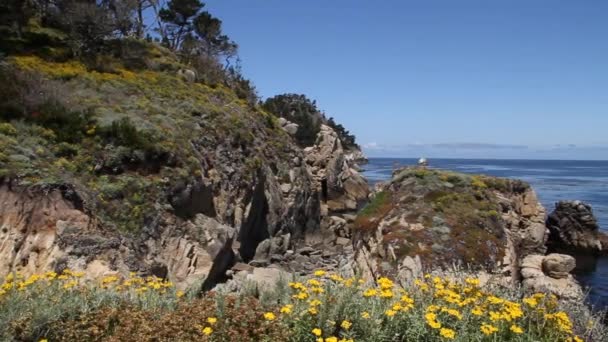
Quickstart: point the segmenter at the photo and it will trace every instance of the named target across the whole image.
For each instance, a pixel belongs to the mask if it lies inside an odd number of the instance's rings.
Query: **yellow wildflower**
[[[318,277],[321,277],[325,275],[326,273],[326,271],[322,270],[318,270],[314,272],[314,275]]]
[[[471,312],[472,314],[477,316],[481,316],[484,312],[482,308],[478,306],[477,306],[475,307],[471,310]]]
[[[266,320],[271,321],[276,319],[276,315],[275,314],[271,312],[268,312],[263,315]]]
[[[315,315],[318,314],[318,311],[316,307],[310,307],[308,310],[308,311],[311,315]]]
[[[308,296],[309,295],[305,292],[299,292],[299,293],[293,296],[293,298],[297,299],[302,300],[306,299]]]
[[[69,289],[77,285],[78,283],[77,281],[73,280],[72,281],[66,282],[63,286],[64,289]]]
[[[492,321],[497,321],[501,319],[502,318],[502,314],[498,312],[492,311],[489,312],[491,322]]]
[[[333,337],[329,337],[325,339],[325,342],[338,342],[338,339],[337,338],[332,336]]]
[[[180,298],[184,296],[185,294],[185,292],[180,290],[176,292],[176,297]]]
[[[206,321],[210,324],[212,325],[216,323],[217,322],[217,318],[213,317],[208,317]]]
[[[500,304],[504,302],[504,300],[495,296],[490,296],[486,299],[492,304]]]
[[[322,302],[321,301],[317,299],[314,299],[309,302],[312,307],[318,306],[322,304]]]
[[[465,281],[468,284],[474,286],[478,286],[480,284],[480,280],[475,278],[466,278]]]
[[[318,328],[314,328],[312,331],[313,334],[318,337],[322,335],[322,330]]]
[[[306,282],[309,284],[313,286],[319,287],[322,286],[321,282],[317,281],[319,280],[314,279],[310,279]]]
[[[517,334],[521,334],[523,333],[523,329],[520,327],[514,324],[512,326],[511,324],[510,331],[512,331],[512,332]]]
[[[387,290],[393,288],[394,284],[391,280],[385,277],[382,277],[377,280],[378,284],[382,290]]]
[[[373,289],[367,289],[363,294],[364,297],[372,297],[377,295],[377,290]]]
[[[340,276],[335,274],[331,274],[330,277],[330,279],[337,282],[341,282],[345,280]]]
[[[385,311],[386,316],[391,317],[393,317],[397,312],[391,309]]]
[[[380,297],[383,298],[392,298],[394,295],[392,291],[393,290],[387,289],[389,290],[382,290],[380,294]]]
[[[368,312],[364,311],[363,313],[362,311],[361,317],[364,319],[368,319],[370,318],[370,314]]]
[[[537,306],[538,304],[538,302],[536,298],[531,297],[527,297],[522,300],[522,301],[530,307],[533,308]]]
[[[494,326],[487,324],[484,323],[480,328],[481,332],[485,334],[486,335],[490,335],[498,331],[498,330],[499,329]]]
[[[289,314],[292,312],[293,305],[289,304],[284,306],[280,309],[281,314],[282,313]]]
[[[210,327],[205,327],[202,331],[203,334],[208,336],[209,335],[213,332],[213,329]]]
[[[425,318],[427,322],[428,325],[435,329],[437,329],[441,328],[441,323],[437,321],[437,316],[436,314],[432,312],[427,312],[429,313],[425,314]]]
[[[344,329],[346,330],[350,329],[350,328],[352,325],[352,323],[346,320],[344,320],[341,324],[340,326]]]
[[[312,287],[311,290],[314,293],[316,293],[320,294],[325,292],[325,290],[321,287]]]
[[[454,330],[446,328],[441,328],[440,333],[441,336],[448,339],[454,339],[456,334]]]

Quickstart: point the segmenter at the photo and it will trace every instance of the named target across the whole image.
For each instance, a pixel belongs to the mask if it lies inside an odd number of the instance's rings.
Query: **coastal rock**
[[[553,254],[546,256],[532,254],[525,257],[521,262],[522,285],[527,290],[532,292],[549,293],[553,294],[561,298],[572,300],[581,300],[583,296],[582,288],[573,277],[570,273],[565,275],[561,271],[565,270],[571,267],[574,261],[567,256]],[[550,265],[547,274],[544,270],[545,265]]]
[[[600,238],[599,226],[592,210],[591,206],[580,201],[563,201],[556,203],[555,209],[549,216],[546,222],[550,234],[548,244],[550,250],[564,253],[599,254],[602,250],[602,244]]]
[[[356,161],[351,152],[345,151],[337,134],[332,128],[326,125],[321,125],[316,141],[315,145],[304,150],[306,155],[305,159],[311,174],[316,183],[317,189],[322,194],[322,199],[327,205],[329,212],[336,212],[353,211],[357,209],[359,203],[367,198],[369,191],[369,187],[366,181],[356,169]]]
[[[572,256],[561,254],[552,253],[544,257],[542,262],[542,266],[543,272],[552,278],[557,279],[567,278],[571,271],[573,271],[576,265],[576,260]]]
[[[410,258],[418,257],[423,268],[447,267],[455,262],[491,270],[501,269],[515,281],[519,276],[519,260],[530,254],[545,254],[546,230],[544,223],[544,211],[533,191],[527,184],[520,181],[484,176],[474,176],[454,172],[434,170],[423,167],[410,167],[396,170],[390,182],[383,185],[371,196],[370,204],[361,211],[354,223],[353,236],[363,241],[363,245],[372,257],[366,263],[377,263],[372,269],[377,269],[383,261],[395,261],[399,266],[403,263],[412,264]]]

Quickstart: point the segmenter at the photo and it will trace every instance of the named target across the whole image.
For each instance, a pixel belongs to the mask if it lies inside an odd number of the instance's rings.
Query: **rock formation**
[[[399,272],[401,268],[419,268],[407,258],[419,257],[425,268],[449,265],[455,262],[488,269],[503,268],[505,272],[514,278],[518,278],[517,265],[519,260],[532,253],[544,253],[545,231],[544,222],[544,211],[531,188],[522,182],[417,168],[407,168],[395,171],[392,180],[377,192],[374,199],[358,216],[355,225],[360,244],[375,258],[365,263],[374,265],[375,272],[391,270],[390,263],[402,264],[407,259],[407,267],[400,267],[394,271]]]
[[[575,300],[579,300],[583,298],[583,293],[581,288],[570,273],[575,267],[575,259],[569,255],[559,254],[550,254],[546,256],[540,255],[532,254],[525,257],[521,262],[522,285],[527,289],[533,292],[548,293],[554,294],[561,298]]]
[[[374,278],[381,274],[391,274],[405,280],[420,276],[422,272],[440,268],[450,268],[456,261],[469,268],[490,274],[502,284],[520,283],[531,291],[554,293],[561,298],[582,299],[582,290],[570,273],[575,267],[575,259],[570,256],[561,254],[550,254],[545,256],[548,231],[545,225],[545,211],[530,186],[522,181],[483,176],[474,176],[447,171],[431,170],[424,167],[411,167],[394,171],[391,181],[378,186],[370,203],[359,213],[354,225],[356,267],[360,273]]]
[[[599,230],[599,226],[596,219],[593,214],[591,206],[580,201],[561,201],[556,204],[555,210],[549,216],[546,223],[550,233],[549,236],[548,246],[551,251],[572,254],[590,254],[597,255],[601,253],[603,249]]]

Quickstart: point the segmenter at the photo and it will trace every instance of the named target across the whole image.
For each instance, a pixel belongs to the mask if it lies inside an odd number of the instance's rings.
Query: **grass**
[[[468,277],[461,273],[426,275],[410,284],[401,284],[387,278],[381,278],[372,283],[317,271],[314,277],[279,281],[275,286],[261,290],[249,284],[238,294],[213,293],[197,298],[190,292],[177,291],[171,283],[152,278],[107,276],[98,282],[86,282],[80,274],[65,270],[61,275],[51,272],[26,278],[14,275],[5,280],[0,289],[0,335],[3,340],[94,341],[170,341],[198,340],[203,341],[302,341],[331,342],[364,341],[372,342],[399,341],[602,341],[608,339],[608,329],[600,323],[600,315],[591,314],[582,303],[562,302],[552,295],[524,293],[520,290],[487,284],[482,286],[479,279]]]
[[[361,231],[367,231],[374,230],[377,225],[376,218],[382,217],[390,212],[393,208],[391,192],[386,191],[381,191],[375,195],[375,196],[357,215],[357,217],[354,223],[354,229]]]

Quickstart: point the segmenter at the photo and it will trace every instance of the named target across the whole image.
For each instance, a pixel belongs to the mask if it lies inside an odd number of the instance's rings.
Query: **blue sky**
[[[608,159],[608,5],[608,1],[554,0],[421,0],[417,1],[309,0],[207,0],[207,9],[224,21],[224,31],[239,44],[245,75],[253,80],[261,96],[267,97],[286,92],[303,93],[316,100],[320,108],[350,129],[369,156],[501,158]]]

